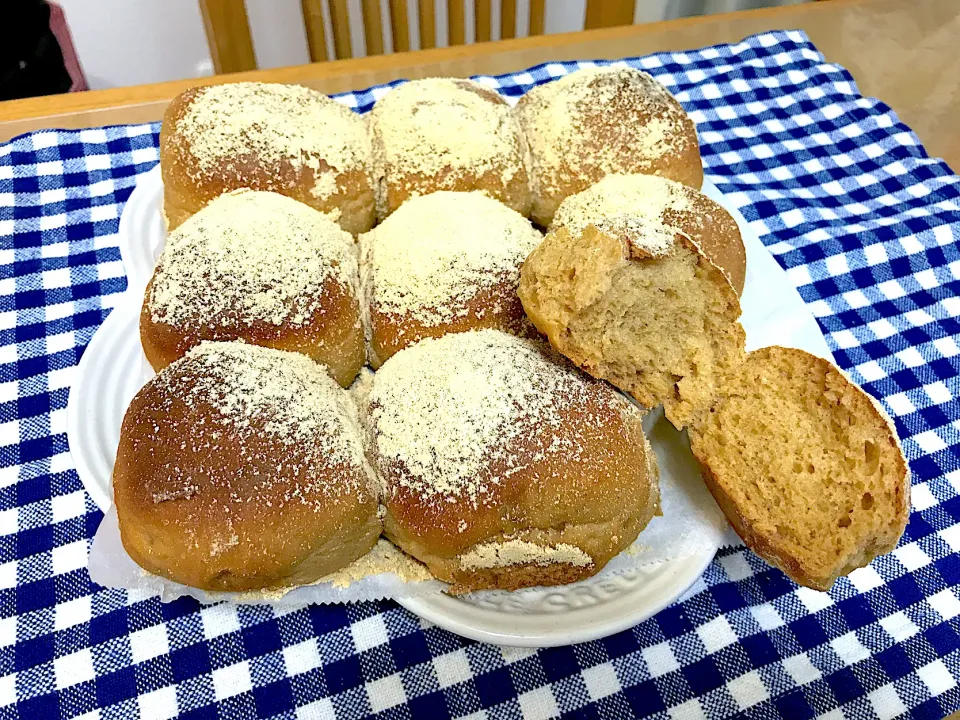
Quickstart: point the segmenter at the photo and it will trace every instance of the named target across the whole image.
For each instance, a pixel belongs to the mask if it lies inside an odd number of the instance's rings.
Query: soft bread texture
[[[454,592],[568,583],[591,576],[633,541],[659,508],[658,472],[653,454],[642,432],[642,412],[609,386],[580,374],[544,344],[489,329],[425,340],[396,354],[374,375],[368,396],[368,455],[384,486],[385,534],[402,549],[427,565],[435,576],[452,584]]]
[[[124,416],[113,480],[122,543],[131,557],[147,571],[187,585],[208,590],[239,591],[310,583],[349,564],[372,548],[381,532],[375,481],[365,460],[356,408],[321,367],[302,355],[237,343],[205,343],[162,371],[138,392]]]
[[[165,112],[160,135],[160,161],[164,190],[164,209],[169,229],[174,229],[222,193],[243,188],[282,193],[328,215],[352,235],[368,230],[374,223],[374,191],[370,175],[371,151],[365,120],[345,106],[316,91],[297,85],[239,82],[189,89],[174,99]]]
[[[267,347],[300,352],[325,365],[344,388],[350,384],[365,361],[364,333],[361,318],[357,254],[352,237],[326,216],[286,196],[268,192],[236,191],[219,197],[170,234],[146,291],[140,319],[141,342],[149,362],[158,371],[204,341],[242,340]]]
[[[607,175],[639,173],[660,175],[699,189],[704,180],[695,125],[669,91],[647,73],[627,67],[583,68],[552,82],[535,87],[519,99],[515,113],[530,149],[530,168],[533,202],[531,217],[542,226],[548,226],[562,200],[589,187]]]
[[[626,175],[615,174],[606,177],[584,191],[568,197],[561,203],[549,228],[567,227],[573,235],[580,234],[588,224],[599,225],[621,217],[645,219],[660,223],[689,238],[716,265],[725,272],[738,294],[742,294],[746,273],[746,253],[736,221],[724,208],[696,189],[678,182],[659,176],[638,174]]]
[[[499,94],[473,81],[451,78],[430,78],[408,82],[393,89],[376,103],[369,116],[376,183],[376,204],[378,220],[383,220],[409,198],[442,190],[459,191],[479,190],[525,216],[529,214],[531,201],[527,164],[527,147],[507,103]]]
[[[749,547],[800,584],[827,591],[836,579],[894,549],[904,530],[909,512],[910,474],[891,423],[873,399],[846,378],[834,365],[800,350],[772,347],[750,353],[745,363],[718,386],[715,400],[696,415],[689,429],[692,450],[703,466],[706,483],[739,535]]]
[[[535,334],[516,293],[521,264],[543,237],[526,218],[499,202],[479,193],[440,192],[411,199],[368,234],[361,236],[363,302],[369,315],[370,361],[375,368],[398,351],[425,338],[483,328],[492,328],[523,335]]]
[[[722,271],[707,259],[690,240],[659,223],[630,218],[619,218],[588,226],[576,236],[563,227],[550,233],[524,263],[518,292],[527,315],[557,350],[591,375],[610,381],[650,409],[662,403],[667,417],[677,427],[685,427],[695,409],[704,405],[713,397],[717,380],[743,361],[745,337],[738,320],[740,312],[739,298]]]

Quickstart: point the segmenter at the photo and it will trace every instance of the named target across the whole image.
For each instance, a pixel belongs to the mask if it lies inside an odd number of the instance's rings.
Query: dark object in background
[[[0,5],[0,100],[55,94],[69,91],[75,82],[66,68],[63,52],[51,28],[51,7],[42,0],[4,0]]]

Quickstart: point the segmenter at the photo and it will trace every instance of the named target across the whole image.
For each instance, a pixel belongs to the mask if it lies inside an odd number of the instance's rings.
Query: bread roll
[[[742,294],[746,273],[746,253],[736,221],[724,208],[696,189],[659,176],[638,174],[616,175],[606,177],[587,189],[566,198],[560,205],[551,224],[551,230],[566,226],[573,235],[580,234],[588,224],[596,224],[622,217],[633,217],[656,221],[689,237],[712,262],[725,272],[738,294]]]
[[[375,374],[369,396],[369,454],[385,488],[385,535],[427,566],[437,578],[453,584],[453,592],[569,583],[592,575],[633,541],[659,508],[658,476],[654,456],[641,430],[642,413],[611,387],[580,374],[545,345],[492,330],[480,330],[423,341],[396,354]]]
[[[241,340],[260,345],[301,352],[326,365],[340,384],[347,387],[366,360],[360,310],[356,249],[350,235],[321,213],[285,196],[267,192],[237,191],[219,197],[168,236],[167,243],[146,291],[140,321],[141,338],[146,357],[158,371],[204,340]]]
[[[493,328],[516,334],[535,334],[516,295],[521,263],[543,238],[521,214],[480,193],[439,192],[409,200],[379,226],[361,238],[364,299],[369,312],[371,339],[371,363],[376,367],[398,351],[425,338],[474,329]]]
[[[531,200],[526,162],[527,149],[507,104],[499,94],[473,81],[450,78],[432,78],[408,82],[393,89],[376,103],[369,116],[376,178],[377,214],[381,221],[409,198],[441,190],[462,191],[479,190],[525,216],[529,214]]]
[[[739,298],[727,278],[689,238],[658,222],[624,215],[589,225],[576,236],[565,227],[549,233],[523,265],[518,293],[529,317],[555,348],[594,377],[606,379],[636,398],[640,404],[651,409],[662,403],[667,417],[678,429],[687,425],[693,412],[713,397],[718,379],[744,361],[745,334],[739,323]]]
[[[364,456],[356,408],[319,365],[301,355],[239,343],[205,343],[162,371],[138,392],[124,416],[113,478],[114,495],[123,545],[131,557],[146,570],[180,583],[207,590],[238,591],[309,583],[343,567],[368,552],[380,534],[375,484]]]
[[[699,189],[703,176],[695,125],[669,91],[647,73],[626,66],[582,69],[549,83],[534,88],[520,98],[515,111],[522,131],[529,145],[531,158],[530,168],[533,197],[532,219],[546,228],[563,199],[587,188],[609,174],[657,174]]]
[[[750,353],[743,365],[718,385],[714,401],[695,415],[690,427],[691,448],[704,467],[704,476],[713,495],[745,543],[800,584],[827,591],[837,578],[896,548],[909,516],[910,475],[892,424],[877,403],[828,362],[800,350],[772,347]]]
[[[169,229],[174,229],[220,194],[242,188],[282,193],[327,214],[353,235],[368,230],[374,222],[374,195],[370,174],[370,146],[365,120],[347,107],[314,90],[297,85],[240,82],[189,89],[175,98],[165,111],[160,137],[160,162],[164,188],[164,209]]]

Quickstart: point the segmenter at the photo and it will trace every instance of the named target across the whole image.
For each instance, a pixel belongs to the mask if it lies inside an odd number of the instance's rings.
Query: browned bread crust
[[[658,222],[688,237],[708,259],[725,272],[737,293],[742,295],[746,274],[746,253],[737,223],[727,210],[695,188],[659,176],[638,174],[624,175],[609,175],[584,191],[566,198],[560,205],[550,227],[553,231],[563,225],[576,235],[588,224],[600,224],[619,217],[632,217]]]
[[[204,344],[160,373],[137,393],[124,416],[113,481],[122,544],[133,559],[146,570],[190,586],[210,590],[234,591],[304,584],[338,570],[372,548],[381,530],[369,469],[364,461],[355,410],[347,398],[319,366],[303,356],[236,343]]]
[[[528,177],[526,144],[512,116],[510,107],[499,94],[473,81],[453,78],[430,78],[411,81],[393,89],[376,103],[369,116],[376,183],[378,220],[382,221],[409,198],[444,190],[463,192],[477,190],[501,202],[525,216],[529,215],[531,200]]]
[[[556,81],[535,87],[521,97],[515,109],[520,126],[530,148],[531,160],[530,168],[533,197],[532,219],[544,227],[548,226],[563,199],[587,188],[607,175],[615,173],[640,173],[660,175],[698,189],[702,186],[703,174],[695,125],[680,105],[663,86],[646,73],[632,68],[595,68],[580,70]]]
[[[140,321],[141,341],[148,361],[158,371],[204,341],[240,340],[265,347],[300,352],[327,366],[336,380],[346,388],[365,362],[365,344],[361,316],[356,250],[352,238],[328,218],[288,198],[271,193],[240,191],[219,197],[168,236],[166,248],[145,291]]]
[[[655,460],[642,432],[642,413],[606,384],[584,377],[541,344],[488,330],[424,341],[390,358],[374,377],[370,397],[370,459],[385,484],[385,533],[394,543],[427,565],[435,576],[453,584],[455,592],[494,588],[507,589],[571,582],[591,576],[631,543],[658,510],[658,478]],[[429,448],[431,456],[424,464],[421,452]],[[473,387],[487,398],[478,402]]]
[[[249,82],[192,88],[175,97],[165,112],[160,135],[160,161],[164,190],[164,209],[169,229],[174,229],[220,194],[242,188],[278,192],[332,216],[349,233],[358,234],[372,227],[374,220],[374,196],[370,173],[370,148],[364,119],[325,95],[301,86]]]
[[[522,262],[541,240],[541,234],[519,213],[480,193],[440,192],[411,199],[372,231],[360,237],[363,299],[369,315],[370,360],[375,369],[397,352],[425,338],[491,327],[516,335],[536,335],[516,294]]]

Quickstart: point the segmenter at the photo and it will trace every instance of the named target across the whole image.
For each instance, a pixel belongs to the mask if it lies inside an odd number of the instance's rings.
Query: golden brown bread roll
[[[243,340],[259,345],[300,352],[328,366],[335,379],[346,388],[366,359],[360,311],[356,249],[352,237],[326,216],[290,198],[270,192],[237,191],[219,197],[168,236],[167,242],[145,294],[140,323],[141,339],[146,356],[156,371],[161,369],[203,341]]]
[[[530,149],[531,160],[530,169],[533,204],[531,218],[546,228],[563,199],[592,185],[607,175],[615,173],[640,173],[661,175],[698,189],[702,185],[703,174],[695,125],[680,105],[665,88],[647,73],[627,67],[604,67],[579,70],[555,81],[533,88],[520,99],[514,111]]]
[[[409,198],[441,190],[462,191],[479,190],[525,216],[529,214],[531,200],[526,162],[526,145],[512,116],[510,107],[499,94],[473,81],[450,78],[431,78],[408,82],[393,89],[376,103],[369,116],[377,197],[377,216],[381,221]]]
[[[739,323],[740,300],[725,274],[705,256],[691,239],[658,221],[618,215],[587,226],[575,236],[565,226],[550,232],[523,264],[518,292],[529,318],[557,350],[593,376],[607,380],[633,396],[643,407],[652,408],[662,404],[667,417],[678,429],[687,425],[693,412],[711,399],[720,378],[743,363],[745,335]]]
[[[199,589],[230,591],[306,584],[337,570],[369,551],[380,533],[375,483],[365,460],[355,406],[321,367],[302,355],[237,343],[205,343],[162,371],[138,392],[124,416],[113,481],[122,542],[130,556],[147,571]]]
[[[493,328],[516,334],[536,334],[524,312],[517,293],[521,263],[543,238],[524,216],[479,192],[439,192],[409,200],[375,229],[360,238],[362,253],[362,283],[365,306],[369,314],[371,363],[377,367],[396,352],[425,338],[474,329]]]
[[[634,540],[659,508],[658,472],[653,454],[642,432],[642,413],[611,387],[579,373],[544,344],[490,329],[425,340],[396,354],[374,375],[368,398],[368,453],[385,489],[385,535],[427,566],[436,577],[453,584],[453,592],[569,583],[593,575]]]
[[[722,510],[748,546],[800,584],[827,591],[837,578],[896,548],[910,513],[910,474],[893,425],[881,407],[831,363],[797,349],[770,347],[751,352],[742,366],[722,380],[711,403],[698,412],[690,427],[691,449],[704,468],[704,478]]]
[[[164,188],[164,211],[170,230],[175,228],[222,193],[243,188],[282,193],[327,214],[353,235],[368,230],[374,222],[374,196],[370,174],[370,147],[365,120],[345,106],[316,91],[302,86],[252,82],[242,82],[192,88],[175,97],[165,112],[160,135],[160,162]]]
[[[638,174],[628,175],[615,174],[606,177],[587,189],[566,198],[560,205],[551,224],[551,229],[566,227],[573,234],[580,234],[588,224],[598,225],[619,218],[636,218],[656,221],[683,234],[692,240],[711,261],[725,272],[738,294],[742,294],[746,273],[746,253],[736,221],[724,208],[696,189],[659,176]]]

